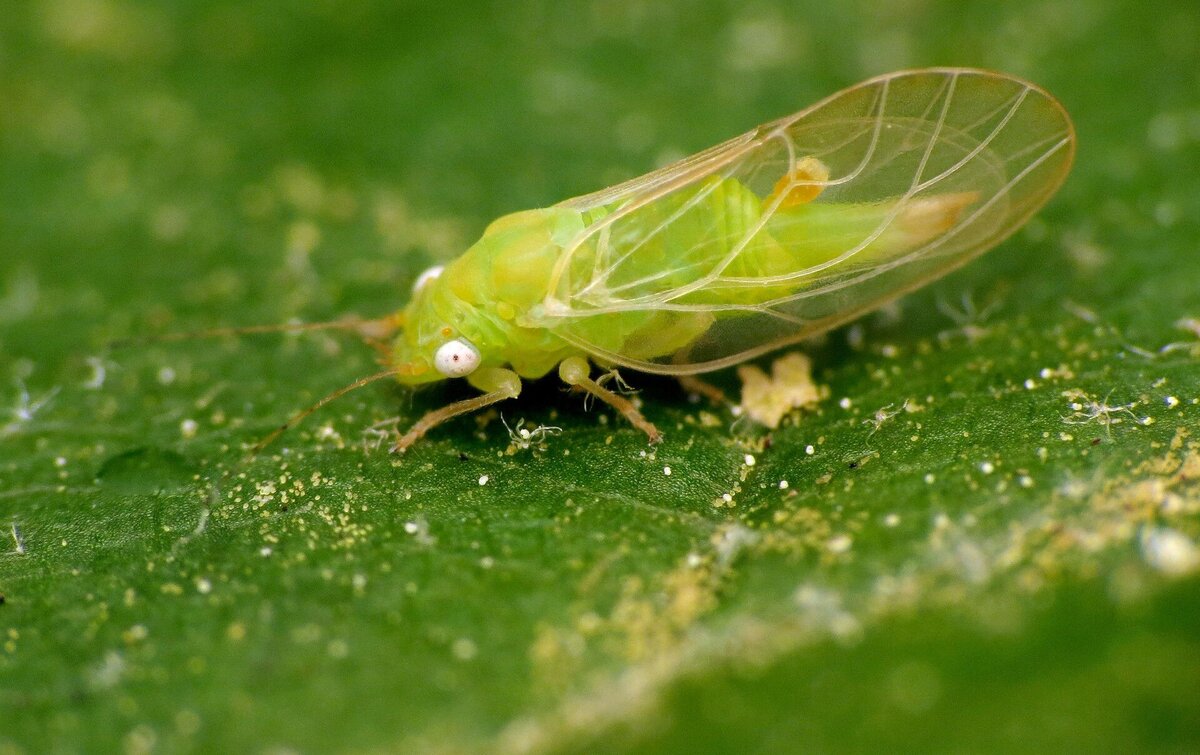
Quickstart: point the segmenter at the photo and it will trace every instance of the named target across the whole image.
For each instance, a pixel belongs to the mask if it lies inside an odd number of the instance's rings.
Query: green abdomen
[[[612,219],[620,206],[597,207],[582,213],[562,206],[511,214],[494,222],[471,249],[447,268],[437,288],[470,310],[461,330],[478,345],[487,363],[510,363],[522,376],[539,377],[567,356],[581,353],[572,341],[635,360],[648,360],[672,354],[700,337],[719,318],[740,317],[749,309],[790,294],[806,286],[804,277],[792,277],[870,239],[855,262],[910,247],[913,240],[892,229],[879,233],[890,221],[888,204],[809,203],[783,208],[764,218],[763,199],[736,180],[715,177]],[[550,294],[569,309],[565,316],[541,317],[538,311]],[[568,249],[571,256],[566,273],[553,293],[554,270]],[[600,224],[579,246],[571,246],[583,229]]]

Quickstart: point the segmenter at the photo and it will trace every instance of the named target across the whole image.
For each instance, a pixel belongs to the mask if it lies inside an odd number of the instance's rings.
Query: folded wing
[[[889,74],[857,85],[808,108],[633,181],[562,203],[583,213],[586,224],[556,264],[545,306],[545,324],[598,358],[655,372],[682,373],[719,368],[845,322],[941,275],[994,246],[1018,228],[1058,189],[1068,172],[1074,153],[1074,130],[1062,106],[1036,86],[1005,75],[965,69],[930,69]],[[626,318],[639,326],[616,340],[611,333]]]

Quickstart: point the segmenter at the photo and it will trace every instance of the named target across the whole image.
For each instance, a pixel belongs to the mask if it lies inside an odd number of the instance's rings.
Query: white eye
[[[474,371],[480,362],[480,355],[477,349],[469,343],[461,339],[454,339],[442,344],[437,350],[434,357],[435,368],[442,374],[448,377],[462,377]]]
[[[420,274],[413,283],[412,290],[414,294],[421,290],[427,284],[440,276],[444,269],[443,265],[437,265],[427,269]]]

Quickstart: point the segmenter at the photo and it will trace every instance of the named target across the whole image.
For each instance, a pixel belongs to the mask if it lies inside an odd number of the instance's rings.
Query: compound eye
[[[445,267],[441,265],[431,267],[420,273],[413,283],[412,290],[415,295],[418,292],[429,283],[440,276]]]
[[[479,352],[474,346],[462,339],[453,339],[441,345],[437,350],[434,357],[435,368],[442,374],[448,377],[461,377],[469,374],[477,368],[481,358]]]

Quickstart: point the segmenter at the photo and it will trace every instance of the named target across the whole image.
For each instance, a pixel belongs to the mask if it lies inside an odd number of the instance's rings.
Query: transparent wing
[[[1002,74],[966,69],[931,69],[895,73],[863,82],[813,106],[633,181],[560,204],[583,213],[585,224],[557,262],[539,322],[601,359],[653,372],[686,373],[719,368],[843,323],[943,274],[1000,242],[1026,221],[1061,185],[1073,160],[1075,137],[1068,115],[1052,97],[1032,84]]]

